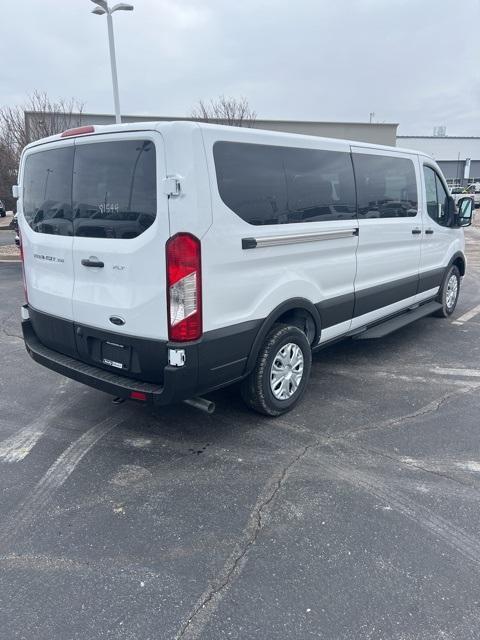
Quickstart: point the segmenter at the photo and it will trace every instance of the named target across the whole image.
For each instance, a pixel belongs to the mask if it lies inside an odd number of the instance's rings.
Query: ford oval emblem
[[[119,326],[125,325],[125,320],[122,318],[118,316],[111,316],[109,319],[112,324]]]

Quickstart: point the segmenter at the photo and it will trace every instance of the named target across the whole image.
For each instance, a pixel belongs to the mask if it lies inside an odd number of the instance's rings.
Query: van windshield
[[[26,158],[23,181],[23,207],[25,218],[35,232],[58,235],[129,239],[136,237],[151,226],[156,216],[156,165],[154,144],[146,140],[129,140],[82,144],[64,148],[54,148],[34,153]]]

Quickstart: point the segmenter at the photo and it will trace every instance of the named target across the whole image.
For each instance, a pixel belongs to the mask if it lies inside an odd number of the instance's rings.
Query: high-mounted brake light
[[[179,233],[167,241],[166,250],[167,276],[167,300],[169,327],[169,339],[178,342],[197,340],[202,334],[201,246],[199,240],[193,235],[186,233]]]
[[[90,125],[88,126],[77,127],[75,128],[69,129],[61,133],[61,137],[66,137],[82,135],[93,133],[95,132],[95,127]]]

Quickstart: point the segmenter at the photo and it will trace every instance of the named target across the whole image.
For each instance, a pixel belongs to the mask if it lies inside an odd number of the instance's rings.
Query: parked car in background
[[[5,217],[6,215],[6,211],[5,206],[2,200],[0,200],[0,217]]]
[[[455,202],[456,205],[460,199],[466,197],[470,197],[473,201],[474,197],[473,194],[467,192],[466,187],[461,187],[455,186],[450,188],[450,192],[452,197]]]
[[[474,205],[476,208],[480,207],[480,182],[475,182],[477,183],[472,183],[467,186],[465,192],[468,194],[473,196],[474,201]]]

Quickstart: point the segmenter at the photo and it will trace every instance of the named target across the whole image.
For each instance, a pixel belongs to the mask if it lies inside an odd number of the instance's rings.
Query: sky
[[[399,123],[402,135],[431,135],[435,126],[447,126],[447,135],[480,135],[480,37],[474,37],[480,23],[480,0],[388,0],[133,0],[134,12],[115,12],[114,20],[122,113],[130,115],[188,116],[199,99],[207,100],[220,95],[245,97],[260,118],[273,119],[368,122],[371,111],[375,113],[374,121]],[[22,104],[33,90],[46,91],[52,99],[74,97],[85,104],[85,112],[111,113],[113,108],[106,19],[90,13],[94,6],[90,0],[0,0],[2,59],[0,67],[0,106]]]

